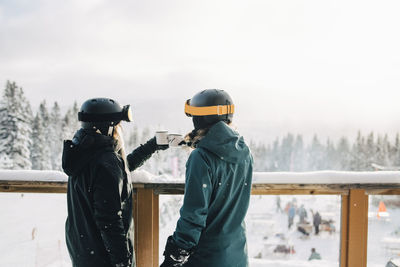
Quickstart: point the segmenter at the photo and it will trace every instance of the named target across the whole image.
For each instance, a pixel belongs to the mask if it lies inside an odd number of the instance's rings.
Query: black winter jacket
[[[132,203],[132,190],[129,173],[125,171],[126,164],[119,154],[116,141],[111,137],[101,135],[89,130],[82,129],[77,132],[72,140],[65,140],[62,163],[65,173],[69,176],[67,197],[68,209],[68,217],[66,223],[66,241],[70,256],[74,267],[135,267]],[[135,150],[127,156],[128,166],[130,172],[138,167],[156,151],[157,146],[154,138]]]

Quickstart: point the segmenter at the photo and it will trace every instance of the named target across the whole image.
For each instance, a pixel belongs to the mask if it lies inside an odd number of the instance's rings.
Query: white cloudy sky
[[[243,132],[251,137],[268,138],[291,131],[310,135],[315,132],[325,136],[354,135],[357,129],[393,132],[400,131],[400,0],[371,1],[367,0],[274,0],[157,0],[135,1],[74,0],[70,1],[52,0],[0,0],[0,84],[5,84],[6,79],[15,80],[23,88],[34,106],[46,97],[48,102],[57,101],[66,106],[76,100],[80,102],[94,96],[108,96],[133,105],[139,125],[161,124],[176,129],[178,124],[190,128],[190,121],[182,113],[184,101],[203,88],[223,88],[231,94],[237,107],[236,123]]]

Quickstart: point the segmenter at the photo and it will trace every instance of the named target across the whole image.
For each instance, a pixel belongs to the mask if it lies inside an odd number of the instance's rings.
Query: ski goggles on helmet
[[[197,116],[219,115],[233,114],[234,112],[234,105],[223,105],[207,106],[199,107],[191,106],[190,103],[190,99],[188,99],[185,104],[185,113],[188,117]]]
[[[131,105],[127,105],[125,106],[124,106],[121,115],[122,113],[122,120],[129,122],[131,122],[133,119],[132,110],[130,106]]]
[[[131,122],[132,120],[132,111],[130,107],[130,105],[127,105],[123,107],[121,112],[108,113],[98,114],[100,113],[93,114],[95,113],[89,113],[79,112],[78,115],[78,120],[84,122],[113,122],[124,121]]]

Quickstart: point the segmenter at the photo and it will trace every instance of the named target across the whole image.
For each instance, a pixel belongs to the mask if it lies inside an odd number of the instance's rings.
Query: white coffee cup
[[[156,134],[156,141],[157,145],[167,145],[169,144],[168,135],[168,131],[157,131]]]
[[[180,143],[184,140],[181,134],[168,134],[168,138],[169,146],[172,147],[176,147],[180,146]]]

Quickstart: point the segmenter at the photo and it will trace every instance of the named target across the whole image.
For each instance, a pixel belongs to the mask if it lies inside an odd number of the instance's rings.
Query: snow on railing
[[[334,171],[316,171],[312,172],[253,172],[253,184],[387,184],[400,184],[400,171],[389,171],[367,172],[356,172]],[[137,183],[160,183],[158,184],[167,183],[184,183],[184,177],[176,178],[166,175],[156,176],[144,170],[141,170],[133,172],[132,182]]]
[[[62,172],[58,171],[53,171],[31,170],[0,170],[0,180],[15,181],[27,181],[50,182],[65,182],[68,180],[68,176]]]
[[[253,172],[253,183],[258,184],[292,184],[290,183],[297,184],[387,184],[385,183],[394,184],[400,184],[400,171],[388,171],[366,172],[329,171],[316,171],[314,172]]]
[[[387,171],[365,172],[326,171],[316,171],[312,172],[253,172],[253,183],[256,184],[400,184],[400,171]],[[0,181],[21,181],[44,182],[67,182],[68,177],[65,173],[58,171],[21,170],[0,170]],[[157,176],[141,169],[132,172],[132,183],[157,184],[176,184],[184,183],[184,177],[175,177],[166,174]]]

